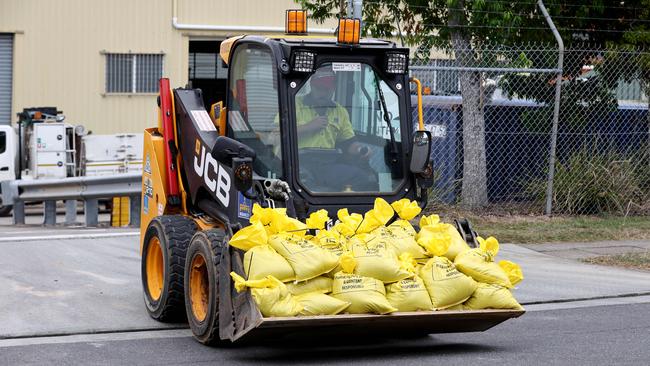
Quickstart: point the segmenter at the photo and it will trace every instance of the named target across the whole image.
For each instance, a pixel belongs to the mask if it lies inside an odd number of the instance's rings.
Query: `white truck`
[[[18,126],[0,125],[0,182],[19,179],[54,179],[85,175],[90,176],[111,175],[129,172],[142,172],[143,133],[104,135],[96,135],[86,132],[83,126],[75,126],[64,122],[65,118],[55,107],[26,108],[19,115]],[[0,216],[9,215],[12,206],[0,204]]]

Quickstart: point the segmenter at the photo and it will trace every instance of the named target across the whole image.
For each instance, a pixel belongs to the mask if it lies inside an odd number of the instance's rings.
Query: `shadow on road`
[[[501,350],[496,347],[470,343],[442,342],[431,336],[423,335],[397,338],[393,337],[376,337],[372,336],[358,337],[338,336],[327,337],[308,337],[289,336],[278,340],[249,342],[242,346],[256,351],[243,354],[231,355],[232,359],[236,359],[240,361],[262,362],[274,364],[305,363],[319,364],[331,360],[347,360],[351,361],[380,359],[385,361],[392,359],[396,361],[409,358],[415,355],[419,357],[477,353],[483,353]],[[241,351],[243,347],[237,347]]]

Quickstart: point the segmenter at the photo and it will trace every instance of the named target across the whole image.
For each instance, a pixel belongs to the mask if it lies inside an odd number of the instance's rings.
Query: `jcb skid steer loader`
[[[310,212],[324,208],[334,217],[339,208],[347,208],[352,212],[363,212],[371,208],[376,196],[391,202],[405,197],[426,205],[428,189],[432,184],[432,167],[429,159],[431,136],[423,127],[420,99],[420,119],[417,131],[412,121],[408,69],[408,50],[387,41],[359,38],[358,20],[341,19],[337,39],[290,35],[277,37],[243,36],[228,39],[221,44],[221,55],[228,65],[227,101],[212,105],[209,115],[203,105],[201,89],[170,89],[168,80],[160,79],[159,126],[145,130],[141,236],[142,276],[145,305],[151,316],[160,321],[182,320],[186,317],[196,339],[206,344],[302,331],[335,330],[345,331],[429,333],[483,331],[524,312],[507,310],[460,311],[430,311],[381,315],[304,316],[288,318],[264,318],[247,290],[241,294],[234,290],[229,274],[232,270],[243,276],[242,252],[228,246],[228,239],[238,230],[247,225],[254,202],[266,207],[286,207],[289,215],[304,220]],[[456,223],[471,246],[476,236],[467,222]],[[413,80],[420,93],[419,81]]]

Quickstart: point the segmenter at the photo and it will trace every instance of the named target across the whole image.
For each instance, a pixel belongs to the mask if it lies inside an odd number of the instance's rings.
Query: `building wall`
[[[37,0],[1,0],[0,5],[0,32],[15,33],[12,116],[26,107],[41,106],[56,106],[63,111],[69,123],[82,125],[96,133],[140,132],[143,128],[156,124],[156,94],[127,94],[123,95],[105,94],[105,53],[164,53],[163,75],[170,78],[173,86],[184,86],[188,79],[188,45],[190,39],[222,39],[241,32],[195,31],[177,30],[172,27],[172,0],[59,0],[55,1]],[[186,24],[284,26],[284,9],[299,8],[292,0],[178,0],[178,22]],[[330,24],[320,25],[310,23],[310,27],[334,27]]]

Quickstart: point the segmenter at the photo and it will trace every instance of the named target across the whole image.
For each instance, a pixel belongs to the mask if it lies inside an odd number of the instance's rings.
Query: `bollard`
[[[68,225],[72,225],[76,223],[77,213],[77,200],[66,200],[65,203],[65,224]]]
[[[85,226],[90,227],[94,227],[98,226],[98,199],[86,199],[84,202],[84,206]]]
[[[44,202],[44,225],[48,226],[52,226],[56,225],[56,201],[49,200]]]
[[[25,203],[23,202],[15,202],[13,206],[13,224],[18,225],[16,224],[20,224],[24,225],[25,223]]]
[[[135,227],[139,227],[140,225],[141,198],[139,194],[138,196],[130,196],[129,199],[130,204],[129,221],[129,225]]]

